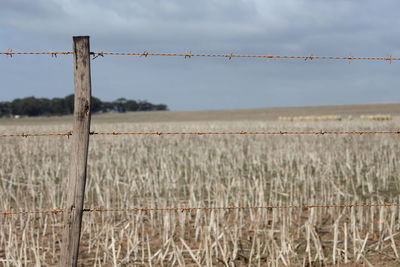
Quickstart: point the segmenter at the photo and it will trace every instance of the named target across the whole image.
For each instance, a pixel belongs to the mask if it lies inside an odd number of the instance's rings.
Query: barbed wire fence
[[[108,132],[90,132],[89,135],[111,135],[115,136],[124,135],[150,135],[154,136],[171,135],[400,135],[400,128],[399,130],[377,131],[330,131],[326,130],[312,131],[233,131],[225,132],[221,131],[217,132],[205,131],[183,132],[161,132],[157,131],[149,132],[120,132],[116,131]],[[90,209],[86,208],[82,211],[87,212],[129,212],[136,211],[140,212],[153,211],[181,211],[208,210],[225,210],[248,209],[300,209],[323,208],[340,208],[363,207],[400,207],[400,204],[394,203],[380,203],[360,204],[354,203],[352,204],[324,204],[302,205],[274,206],[230,206],[214,207],[210,206],[198,207],[178,207],[156,208],[141,207],[121,209],[100,209],[94,208]],[[37,133],[22,133],[0,134],[0,137],[45,137],[64,136],[69,137],[73,135],[73,131],[69,131],[65,132]],[[1,211],[0,215],[45,214],[55,214],[62,213],[65,209],[54,209],[50,210],[26,211]]]
[[[187,50],[183,53],[172,53],[138,52],[101,52],[89,52],[87,55],[93,59],[106,56],[131,56],[148,57],[153,56],[176,57],[181,57],[188,59],[195,57],[220,58],[225,58],[229,60],[236,58],[263,59],[300,59],[305,61],[318,60],[344,60],[350,63],[354,60],[367,61],[383,61],[391,64],[394,61],[399,61],[400,59],[392,56],[382,57],[355,57],[351,55],[345,56],[317,56],[313,54],[306,56],[274,55],[272,54],[262,55],[240,54],[229,53],[225,54],[197,54]],[[346,203],[344,204],[317,204],[289,205],[241,206],[212,206],[190,207],[185,206],[181,207],[147,207],[111,208],[83,208],[80,213],[109,212],[169,212],[173,211],[190,212],[198,210],[232,210],[255,209],[302,209],[325,208],[351,208],[358,207],[362,208],[381,207],[400,207],[400,203]],[[160,136],[183,135],[291,135],[396,135],[400,135],[400,129],[395,130],[368,131],[364,130],[340,131],[325,130],[303,131],[285,131],[281,130],[275,131],[187,131],[157,131],[129,132],[113,131],[103,132],[91,131],[87,135],[110,135],[114,136],[129,135],[145,135]],[[0,211],[0,215],[4,216],[37,214],[59,214],[71,212],[70,210],[63,208],[58,209],[42,210],[10,210]],[[0,52],[0,55],[4,55],[9,58],[21,55],[49,55],[54,58],[60,55],[75,55],[77,58],[77,51],[19,52],[10,49],[5,52]],[[1,133],[0,137],[52,137],[59,136],[70,137],[74,135],[73,131],[67,131],[65,132],[31,133],[24,132],[20,133]],[[76,234],[79,240],[80,231]]]
[[[206,211],[217,210],[230,210],[261,209],[266,209],[270,210],[275,209],[301,209],[324,208],[350,208],[357,207],[361,208],[382,207],[400,207],[400,204],[396,203],[371,203],[359,204],[356,203],[352,204],[319,204],[297,205],[275,205],[259,206],[213,206],[191,207],[159,207],[161,208],[153,207],[142,207],[118,209],[102,208],[86,208],[82,211],[91,213],[96,212],[139,212],[162,211],[167,211],[188,212],[200,210]],[[63,213],[66,209],[53,209],[49,210],[45,210],[29,211],[25,210],[21,211],[1,211],[0,215],[17,215],[40,214],[58,214]]]
[[[249,58],[272,59],[303,59],[304,61],[317,59],[324,60],[345,60],[350,62],[354,60],[369,61],[384,61],[390,63],[394,61],[399,61],[400,58],[390,56],[384,57],[356,57],[351,55],[345,56],[318,56],[311,54],[307,56],[277,55],[269,54],[265,55],[249,54],[236,54],[232,53],[228,54],[216,54],[192,53],[191,51],[187,51],[183,53],[169,53],[147,52],[148,51],[140,52],[107,52],[102,51],[98,52],[89,52],[93,59],[100,57],[109,56],[135,56],[144,57],[153,56],[176,57],[182,57],[186,59],[194,57],[204,57],[225,58],[229,59],[238,58]],[[5,55],[11,58],[16,55],[50,55],[55,58],[59,55],[71,55],[75,53],[71,51],[52,51],[44,52],[46,51],[36,52],[14,52],[13,49],[10,49],[6,52],[0,52],[0,55]]]
[[[112,135],[116,136],[125,135],[153,135],[157,136],[168,135],[400,135],[400,129],[398,130],[376,131],[366,131],[362,130],[350,131],[332,131],[328,130],[308,131],[241,131],[201,131],[179,132],[164,132],[160,131],[138,132],[121,132],[117,131],[107,132],[99,132],[91,131],[88,135]],[[64,136],[69,137],[73,135],[73,131],[69,131],[65,132],[60,132],[38,133],[20,133],[0,134],[0,137],[32,137],[55,136]]]

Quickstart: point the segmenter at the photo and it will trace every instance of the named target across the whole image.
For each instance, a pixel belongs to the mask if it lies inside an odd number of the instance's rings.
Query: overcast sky
[[[91,35],[91,51],[152,52],[184,52],[189,49],[194,53],[224,53],[294,55],[345,56],[400,57],[399,14],[400,2],[395,0],[272,0],[120,0],[116,1],[102,0],[0,0],[0,52],[11,48],[15,51],[71,51],[73,35]],[[245,108],[277,106],[385,102],[400,101],[400,61],[389,64],[385,62],[348,61],[300,60],[269,60],[257,59],[193,58],[189,59],[165,57],[106,56],[92,61],[92,94],[104,100],[113,100],[120,97],[145,100],[155,103],[165,103],[173,110]],[[11,58],[0,56],[1,88],[0,101],[7,101],[19,97],[63,97],[73,92],[71,56],[17,56]]]

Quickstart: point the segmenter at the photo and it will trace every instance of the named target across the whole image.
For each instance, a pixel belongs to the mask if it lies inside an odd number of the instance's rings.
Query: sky
[[[10,48],[14,51],[71,51],[73,35],[90,35],[91,51],[183,53],[189,50],[193,53],[251,54],[340,56],[400,57],[400,42],[398,13],[400,2],[395,0],[237,0],[85,0],[0,0],[0,51],[5,52]],[[110,101],[121,97],[167,104],[171,110],[196,110],[248,108],[282,106],[395,102],[400,101],[400,62],[351,61],[260,59],[193,58],[169,57],[105,56],[92,60],[92,94],[100,99]],[[12,57],[0,56],[1,87],[0,92],[0,102],[29,96],[53,98],[62,97],[73,93],[72,55],[59,55],[56,59],[49,56],[16,56]]]

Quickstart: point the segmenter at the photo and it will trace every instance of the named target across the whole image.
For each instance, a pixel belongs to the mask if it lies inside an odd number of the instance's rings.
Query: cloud
[[[91,35],[92,50],[117,51],[132,51],[181,52],[189,49],[194,52],[304,55],[308,54],[342,56],[375,56],[400,55],[400,39],[396,31],[400,24],[397,13],[400,3],[394,0],[383,0],[378,3],[373,0],[281,0],[277,1],[259,0],[120,0],[116,1],[102,0],[34,0],[2,0],[0,12],[0,49],[62,50],[71,48],[71,35]],[[327,100],[342,102],[340,94],[351,88],[365,88],[371,91],[376,84],[371,80],[374,76],[387,82],[383,85],[388,99],[396,98],[396,91],[390,89],[396,81],[396,75],[388,70],[392,68],[385,65],[375,70],[366,65],[329,62],[312,63],[280,61],[269,64],[259,61],[234,60],[227,64],[225,60],[194,59],[189,63],[181,59],[150,59],[134,61],[130,58],[103,58],[104,65],[94,65],[96,70],[94,83],[106,98],[112,98],[115,93],[131,97],[131,85],[135,86],[138,97],[161,102],[165,100],[174,108],[229,106],[236,102],[239,107],[276,103],[291,104],[298,100],[308,104],[323,102],[324,95],[317,93],[319,88],[329,88]],[[247,85],[254,89],[253,95],[244,96],[241,89]],[[308,94],[299,95],[295,88],[309,88]],[[65,83],[70,81],[61,74],[53,75]],[[51,63],[42,62],[37,68],[48,69]],[[26,59],[26,71],[35,64]],[[232,94],[218,93],[216,87],[222,91],[228,88]],[[0,69],[8,69],[7,63],[0,61]],[[283,91],[291,97],[279,101]],[[50,80],[46,88],[51,95]],[[271,92],[265,93],[265,82]],[[196,101],[192,99],[193,89],[196,93]],[[214,96],[215,101],[208,99],[209,94]],[[27,90],[29,83],[20,85]],[[133,80],[132,72],[139,76]],[[335,73],[335,79],[331,79],[331,73]],[[110,87],[116,90],[109,94]],[[376,97],[378,92],[369,94]],[[321,64],[326,70],[321,72]],[[353,94],[355,100],[358,94]],[[269,100],[263,102],[263,97]]]
[[[164,47],[168,49],[182,47],[197,49],[201,48],[208,49],[215,47],[220,50],[228,47],[232,49],[259,49],[287,52],[301,52],[313,49],[325,51],[324,47],[336,48],[335,43],[340,42],[350,47],[344,49],[349,50],[378,36],[390,40],[391,25],[398,25],[394,8],[386,8],[390,5],[400,6],[393,1],[381,1],[378,7],[375,1],[368,0],[363,2],[342,0],[336,1],[283,0],[277,1],[253,0],[211,0],[207,1],[189,0],[144,0],[140,1],[124,0],[115,1],[101,0],[89,0],[85,1],[73,0],[48,1],[44,0],[14,0],[3,3],[0,12],[0,25],[17,31],[50,39],[81,34],[90,34],[106,45],[115,45],[122,48],[124,43],[129,47],[152,43],[154,47]],[[385,9],[385,16],[380,13]]]
[[[140,1],[81,1],[71,0],[49,1],[40,0],[36,1],[26,1],[16,0],[4,3],[0,12],[0,20],[1,24],[23,31],[29,30],[38,33],[46,33],[61,32],[71,29],[81,29],[90,31],[97,34],[110,35],[120,34],[127,30],[132,31],[137,34],[166,29],[176,33],[194,27],[194,31],[203,27],[207,30],[224,30],[226,26],[231,24],[239,26],[250,15],[248,5],[240,2],[220,1],[157,1],[152,0]],[[209,26],[215,24],[213,28]]]

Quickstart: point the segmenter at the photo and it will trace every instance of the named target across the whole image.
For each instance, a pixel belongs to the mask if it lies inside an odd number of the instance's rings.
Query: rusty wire
[[[0,52],[0,56],[2,54],[11,57],[15,55],[50,55],[54,57],[55,57],[58,55],[66,55],[73,54],[73,52],[71,51],[58,51],[40,52],[15,52],[11,49],[10,49],[6,52]]]
[[[63,209],[53,209],[51,210],[45,210],[27,211],[28,210],[22,211],[12,211],[14,210],[8,211],[4,211],[0,212],[0,215],[20,215],[37,214],[58,214],[63,212],[65,210]]]
[[[400,129],[396,130],[370,131],[357,130],[353,131],[330,131],[326,130],[306,131],[240,131],[199,131],[177,132],[164,132],[160,131],[138,132],[120,132],[116,131],[108,132],[97,132],[93,131],[89,135],[155,135],[159,136],[166,135],[358,135],[387,134],[400,134]],[[71,130],[66,132],[37,133],[22,133],[0,134],[0,137],[27,137],[50,136],[70,136],[74,134]]]
[[[400,134],[400,130],[388,131],[332,131],[321,130],[317,131],[226,131],[228,132],[220,131],[208,131],[174,132],[120,132],[91,132],[90,135],[160,135],[220,135],[320,135],[331,134],[335,135],[346,134],[353,134],[357,135],[368,134]]]
[[[91,213],[96,212],[144,212],[155,211],[153,212],[162,211],[182,211],[180,212],[188,211],[192,211],[203,210],[207,211],[214,210],[237,210],[260,209],[300,209],[323,208],[340,208],[365,207],[369,208],[374,207],[400,207],[400,203],[381,203],[359,204],[353,203],[355,204],[319,204],[297,205],[275,206],[276,205],[256,206],[224,206],[214,207],[210,206],[200,207],[159,207],[161,208],[153,207],[147,207],[125,208],[118,209],[118,208],[111,209],[105,208],[84,208],[82,212],[87,212]],[[57,214],[62,213],[65,209],[52,209],[53,210],[21,211],[1,211],[0,215],[16,215],[39,214]]]
[[[48,136],[66,136],[68,137],[72,135],[72,131],[68,131],[70,132],[60,132],[42,133],[20,133],[4,134],[0,134],[0,137],[31,137]]]
[[[276,206],[272,205],[262,206],[228,206],[214,207],[210,206],[204,207],[167,207],[161,208],[141,207],[137,208],[117,209],[108,209],[98,208],[84,209],[84,212],[125,212],[136,211],[140,212],[153,211],[185,211],[208,210],[228,210],[251,209],[299,209],[322,208],[340,208],[363,207],[392,207],[390,206],[400,207],[400,204],[394,203],[375,203],[377,204],[372,203],[370,204],[320,204],[298,205]]]
[[[145,56],[143,57],[152,56],[174,56],[187,58],[196,57],[218,57],[231,59],[234,58],[255,58],[278,59],[298,59],[311,60],[316,59],[339,60],[381,60],[390,62],[394,60],[400,60],[400,58],[386,57],[354,57],[350,55],[342,57],[332,56],[316,56],[312,54],[308,56],[298,56],[276,55],[269,54],[267,55],[262,55],[240,54],[232,54],[234,53],[226,54],[193,54],[189,51],[184,53],[150,53],[145,51],[141,53],[119,52],[104,52],[94,53],[94,54],[103,56],[106,55]]]
[[[266,54],[268,55],[236,54],[231,53],[227,54],[194,54],[189,51],[182,53],[153,53],[145,51],[143,52],[105,52],[101,51],[99,52],[89,52],[94,57],[92,58],[103,57],[106,55],[133,56],[147,57],[148,56],[157,56],[180,57],[188,58],[197,57],[215,57],[231,59],[234,58],[254,58],[277,59],[298,59],[311,60],[315,59],[336,60],[346,60],[350,61],[355,60],[385,61],[391,63],[392,61],[396,61],[400,60],[400,58],[390,56],[384,57],[355,57],[351,55],[345,56],[317,56],[313,54],[306,56],[298,56],[278,55]],[[50,55],[55,58],[58,55],[67,55],[75,53],[71,51],[60,51],[38,52],[15,52],[10,48],[7,52],[0,52],[0,54],[5,55],[11,57],[15,55]]]

